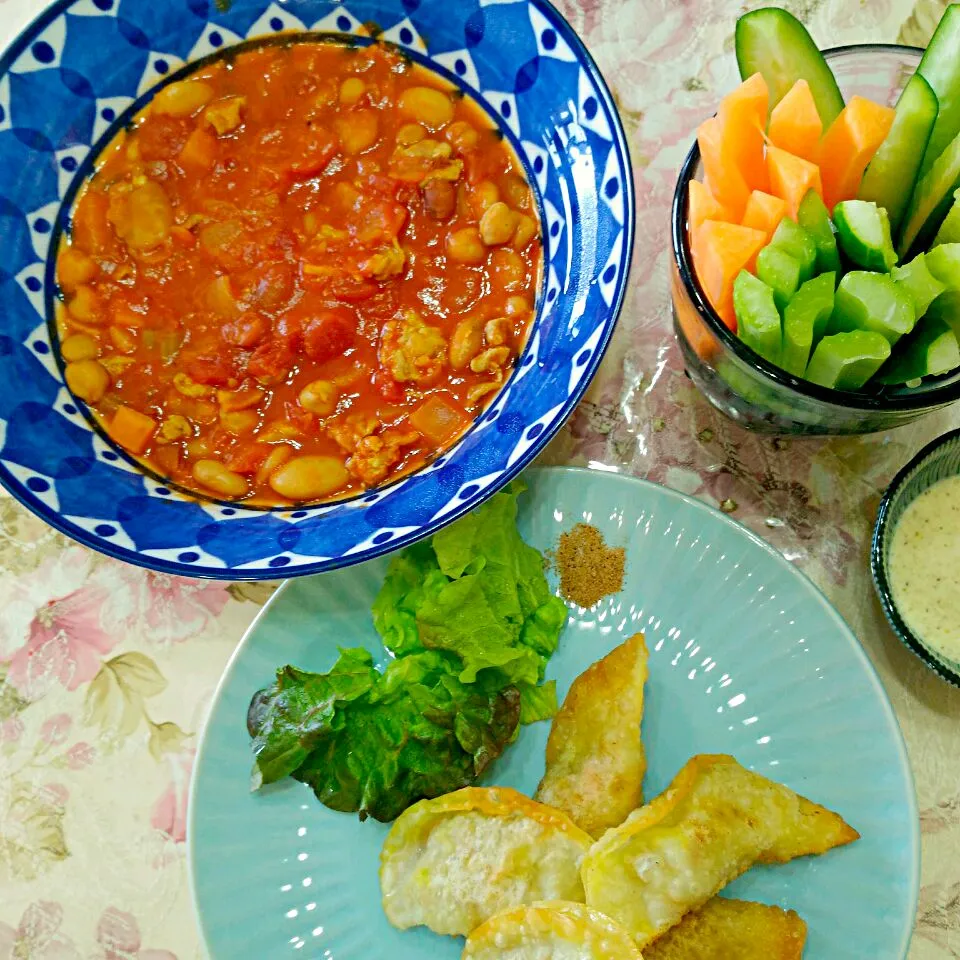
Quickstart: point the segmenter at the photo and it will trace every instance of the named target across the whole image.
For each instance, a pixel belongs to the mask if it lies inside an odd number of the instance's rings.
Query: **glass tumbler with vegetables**
[[[893,427],[960,398],[960,3],[948,7],[925,53],[893,46],[863,46],[821,53],[803,25],[785,10],[773,6],[754,10],[736,21],[735,47],[742,84],[721,100],[717,114],[702,123],[681,175],[674,203],[672,292],[677,333],[689,374],[715,405],[750,428],[783,433],[856,433]]]

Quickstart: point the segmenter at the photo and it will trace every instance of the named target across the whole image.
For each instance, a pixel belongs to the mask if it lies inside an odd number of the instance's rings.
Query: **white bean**
[[[349,475],[343,463],[335,457],[307,455],[294,457],[274,471],[269,479],[270,486],[278,495],[295,502],[304,502],[320,499],[342,488],[348,481]]]
[[[221,462],[214,460],[204,459],[196,462],[193,467],[192,474],[194,479],[203,486],[225,497],[233,499],[246,495],[249,491],[248,483],[242,476],[228,469]]]

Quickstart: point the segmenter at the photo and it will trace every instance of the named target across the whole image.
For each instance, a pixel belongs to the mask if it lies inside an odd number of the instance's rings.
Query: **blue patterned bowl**
[[[488,497],[534,458],[571,413],[601,361],[622,302],[633,244],[634,200],[628,148],[612,97],[581,41],[547,0],[348,0],[342,5],[320,0],[59,0],[31,24],[0,59],[0,301],[4,310],[0,342],[0,483],[36,514],[77,541],[129,562],[176,574],[233,579],[277,578],[311,573],[359,562],[427,535]],[[168,488],[94,430],[88,410],[67,392],[53,346],[51,319],[55,292],[51,252],[67,223],[70,203],[101,145],[145,101],[148,90],[202,58],[249,39],[295,30],[365,37],[372,22],[388,40],[475,95],[496,116],[522,159],[541,204],[547,268],[529,341],[504,389],[456,447],[417,474],[353,500],[307,509],[260,510],[188,498]]]
[[[886,617],[898,638],[931,669],[953,685],[960,687],[960,662],[951,659],[929,646],[907,626],[894,600],[887,572],[891,547],[896,526],[906,510],[920,495],[940,480],[960,475],[960,430],[954,430],[932,442],[919,452],[897,475],[882,499],[875,526],[871,552],[871,567],[875,586]]]

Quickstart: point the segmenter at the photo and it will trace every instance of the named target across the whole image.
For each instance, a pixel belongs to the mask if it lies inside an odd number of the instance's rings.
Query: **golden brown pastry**
[[[644,948],[644,960],[801,960],[807,933],[806,923],[793,911],[754,902],[715,897],[699,909],[687,914],[680,923]]]
[[[461,960],[579,960],[643,960],[630,935],[609,918],[581,903],[556,901],[538,903],[497,914],[469,935]]]
[[[799,856],[821,853],[854,840],[860,835],[834,813],[741,766],[732,756],[705,755],[691,758],[663,794],[629,816],[622,826],[609,831],[592,847],[583,864],[582,872],[587,904],[607,914],[631,931],[640,950],[679,922],[685,914],[703,905],[727,884],[758,862],[784,862]]]
[[[466,935],[493,915],[512,908],[542,900],[584,900],[579,868],[592,840],[564,814],[536,802],[509,788],[467,788],[430,800],[421,801],[406,810],[392,825],[381,854],[380,878],[384,912],[391,923],[400,929],[423,925],[440,934]]]
[[[648,676],[646,648],[643,635],[639,632],[592,665],[574,681],[552,724],[546,750],[546,771],[535,795],[537,800],[563,811],[591,836],[598,837],[607,829],[618,825],[643,802],[641,788],[646,765],[640,730],[644,701],[644,685]]]

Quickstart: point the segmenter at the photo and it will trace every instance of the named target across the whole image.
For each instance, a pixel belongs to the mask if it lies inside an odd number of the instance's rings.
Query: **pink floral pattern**
[[[242,633],[271,592],[270,585],[209,583],[169,577],[122,565],[74,546],[0,492],[0,802],[0,960],[194,960],[202,955],[187,885],[186,844],[189,786],[199,730],[222,670]],[[735,15],[764,0],[555,0],[587,43],[614,90],[631,142],[638,207],[637,243],[628,300],[606,358],[586,400],[551,447],[545,460],[620,469],[690,493],[747,524],[815,578],[861,638],[893,701],[911,753],[921,810],[923,885],[911,960],[960,958],[960,759],[955,745],[960,693],[937,680],[893,640],[873,597],[865,554],[877,501],[893,473],[925,442],[960,420],[955,416],[931,418],[900,432],[877,437],[788,442],[746,434],[707,405],[687,378],[673,336],[667,285],[667,224],[677,170],[700,123],[737,79],[731,44]],[[902,38],[923,44],[946,0],[786,0],[822,45]],[[4,13],[0,39],[7,40],[41,9],[42,0],[2,0]]]
[[[167,759],[170,770],[170,781],[154,806],[151,817],[151,825],[174,843],[184,843],[186,839],[187,815],[187,807],[190,779],[196,754],[195,749],[190,749]]]
[[[44,696],[56,681],[69,691],[94,678],[102,656],[113,648],[117,639],[105,617],[106,586],[88,578],[93,558],[83,548],[72,546],[47,559],[33,572],[11,583],[7,589],[6,615],[0,623],[0,658],[8,656],[7,680],[27,699],[33,700]]]
[[[123,579],[132,596],[132,618],[146,626],[148,640],[157,644],[181,642],[198,635],[213,624],[228,602],[229,596],[226,586],[217,582],[199,581],[133,568],[125,568],[122,572]]]

